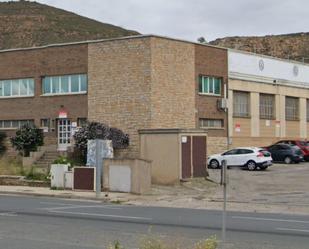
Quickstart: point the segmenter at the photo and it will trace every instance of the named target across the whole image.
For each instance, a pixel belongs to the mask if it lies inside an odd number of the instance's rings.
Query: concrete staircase
[[[54,150],[49,150],[45,151],[42,157],[36,161],[33,165],[35,167],[35,171],[37,172],[44,173],[48,174],[50,169],[50,166],[56,158],[57,159],[60,155],[60,154],[58,151]]]

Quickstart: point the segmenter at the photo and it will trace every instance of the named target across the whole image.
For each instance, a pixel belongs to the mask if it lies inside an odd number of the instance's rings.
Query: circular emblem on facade
[[[259,61],[259,67],[260,71],[263,71],[264,67],[264,62],[261,58]]]
[[[295,76],[297,76],[299,72],[298,66],[294,65],[293,70],[294,77]]]

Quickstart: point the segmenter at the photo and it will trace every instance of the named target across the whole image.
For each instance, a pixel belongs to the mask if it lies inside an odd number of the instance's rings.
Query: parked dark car
[[[304,155],[304,157],[305,161],[309,161],[309,145],[308,141],[302,140],[281,140],[274,144],[278,144],[282,143],[291,145],[295,145],[299,147]]]
[[[304,156],[301,150],[298,146],[290,145],[282,143],[278,143],[280,144],[275,144],[271,146],[270,145],[267,149],[271,154],[273,161],[279,162],[283,162],[287,164],[294,163],[298,163],[302,161],[303,161]]]

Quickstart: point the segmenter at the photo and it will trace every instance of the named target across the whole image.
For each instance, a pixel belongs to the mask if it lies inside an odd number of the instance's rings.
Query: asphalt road
[[[220,240],[221,230],[221,212],[205,210],[132,206],[106,204],[99,202],[81,201],[50,198],[0,195],[0,249],[71,249],[75,248],[82,249],[103,249],[110,243],[117,240],[127,248],[137,248],[140,240],[150,235],[158,237],[170,244],[178,244],[185,248],[201,239],[214,235]],[[296,249],[309,249],[309,216],[270,214],[247,213],[243,212],[228,212],[227,221],[227,248],[248,249],[272,249],[276,248],[285,249],[291,248]]]

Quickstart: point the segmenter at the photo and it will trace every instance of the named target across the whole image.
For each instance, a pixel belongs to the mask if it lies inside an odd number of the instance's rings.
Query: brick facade
[[[0,52],[0,80],[27,78],[34,78],[35,82],[35,93],[33,97],[5,98],[0,98],[0,120],[18,120],[29,119],[34,120],[36,125],[40,127],[40,119],[49,118],[55,121],[58,116],[58,111],[62,105],[68,112],[68,118],[75,122],[78,117],[87,118],[87,94],[79,95],[42,96],[42,77],[47,76],[73,74],[87,73],[88,69],[87,58],[87,44],[80,45],[75,45],[34,49],[29,49],[13,51],[4,51]],[[57,134],[55,126],[54,130],[44,134],[46,143],[56,143]],[[15,130],[7,130],[8,137],[15,134]]]
[[[217,108],[217,101],[224,97],[224,84],[226,84],[226,89],[228,89],[228,78],[227,55],[227,50],[222,48],[218,48],[205,46],[201,45],[195,45],[195,80],[196,88],[195,86],[196,98],[196,107],[198,111],[196,115],[196,125],[199,129],[199,118],[222,119],[224,125],[223,129],[210,129],[206,132],[208,132],[208,136],[223,137],[227,137],[227,113]],[[199,87],[198,87],[200,75],[207,76],[211,76],[218,77],[222,79],[221,96],[201,95],[199,93]]]
[[[119,128],[130,135],[130,147],[128,151],[130,156],[139,156],[139,129],[156,128],[195,128],[195,114],[194,109],[195,105],[194,86],[194,45],[161,38],[146,37],[141,39],[131,39],[108,42],[89,44],[88,62],[89,92],[88,97],[89,119],[100,121]]]
[[[40,123],[40,119],[45,118],[56,120],[61,105],[68,111],[68,118],[74,121],[79,117],[108,124],[112,127],[117,127],[130,135],[130,148],[120,153],[130,157],[138,157],[140,153],[140,140],[138,130],[143,129],[178,128],[182,129],[199,128],[199,118],[216,118],[224,120],[224,128],[219,130],[208,130],[210,136],[223,137],[227,136],[227,129],[226,114],[217,110],[217,103],[218,97],[198,95],[198,75],[203,75],[221,77],[224,84],[227,84],[227,50],[172,39],[153,36],[142,36],[122,39],[89,42],[20,50],[0,52],[0,79],[26,78],[30,77],[35,79],[35,97],[0,99],[0,120],[10,120],[33,119],[38,127]],[[75,74],[88,73],[88,93],[80,95],[42,96],[42,76]],[[45,134],[47,143],[56,143],[57,135],[57,129]]]

